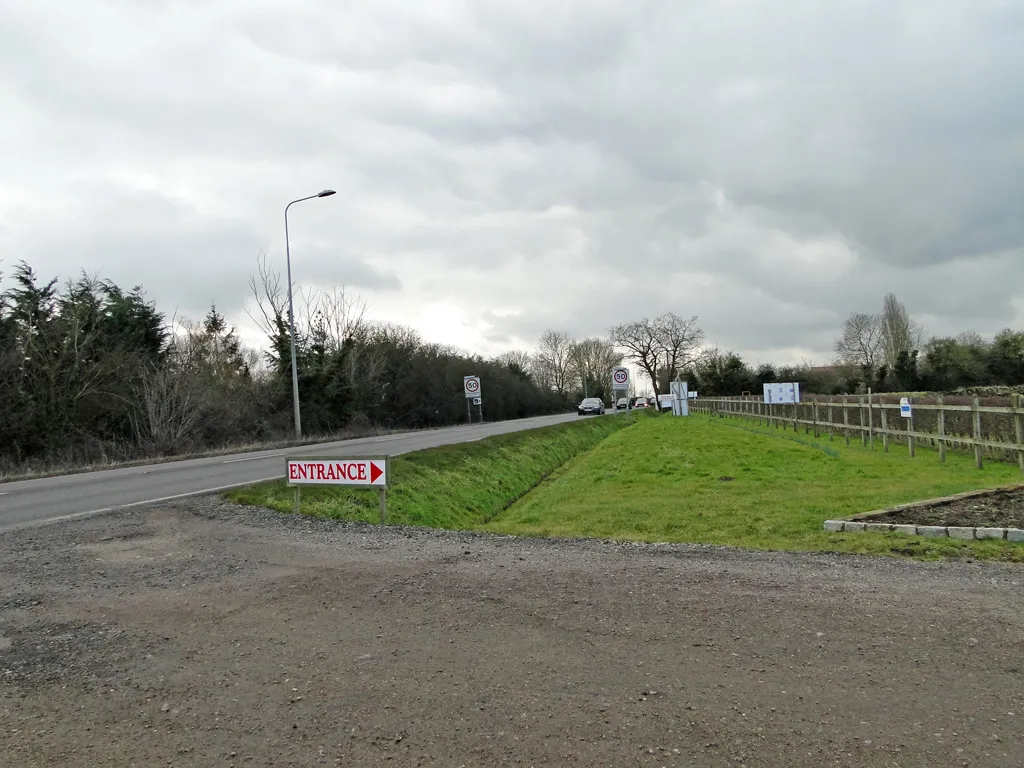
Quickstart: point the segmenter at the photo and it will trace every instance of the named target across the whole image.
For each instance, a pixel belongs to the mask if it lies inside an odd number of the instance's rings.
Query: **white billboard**
[[[800,402],[799,383],[766,383],[763,385],[764,391],[764,403],[773,404],[794,404]]]

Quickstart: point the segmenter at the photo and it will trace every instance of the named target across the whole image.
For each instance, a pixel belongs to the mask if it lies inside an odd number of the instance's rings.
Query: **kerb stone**
[[[975,529],[975,539],[1001,539],[1005,538],[1006,528],[992,528],[988,527],[984,528],[979,527]]]

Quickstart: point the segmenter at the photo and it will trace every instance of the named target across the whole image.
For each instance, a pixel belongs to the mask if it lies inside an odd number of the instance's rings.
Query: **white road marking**
[[[270,454],[222,461],[222,463],[227,464],[244,462],[263,459],[285,456],[285,453],[273,453],[275,454]]]
[[[283,473],[271,477],[253,480],[178,494],[124,504],[108,506],[103,508],[35,521],[29,521],[2,528],[5,530],[10,530],[23,527],[28,527],[72,520],[100,514],[107,512],[124,509],[217,492],[259,483],[284,479]]]

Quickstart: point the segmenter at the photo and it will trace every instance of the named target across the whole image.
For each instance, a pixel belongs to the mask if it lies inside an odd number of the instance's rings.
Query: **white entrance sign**
[[[912,409],[911,404],[909,398],[903,397],[900,400],[900,412],[902,417],[907,418],[912,418]]]
[[[312,458],[290,457],[287,460],[287,482],[288,486],[313,485],[344,485],[383,488],[388,485],[387,459],[351,458]]]

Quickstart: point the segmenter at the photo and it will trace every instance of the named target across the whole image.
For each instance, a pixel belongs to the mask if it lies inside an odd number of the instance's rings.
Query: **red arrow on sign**
[[[375,462],[370,461],[370,482],[375,483],[379,477],[380,477],[384,474],[384,470]]]

